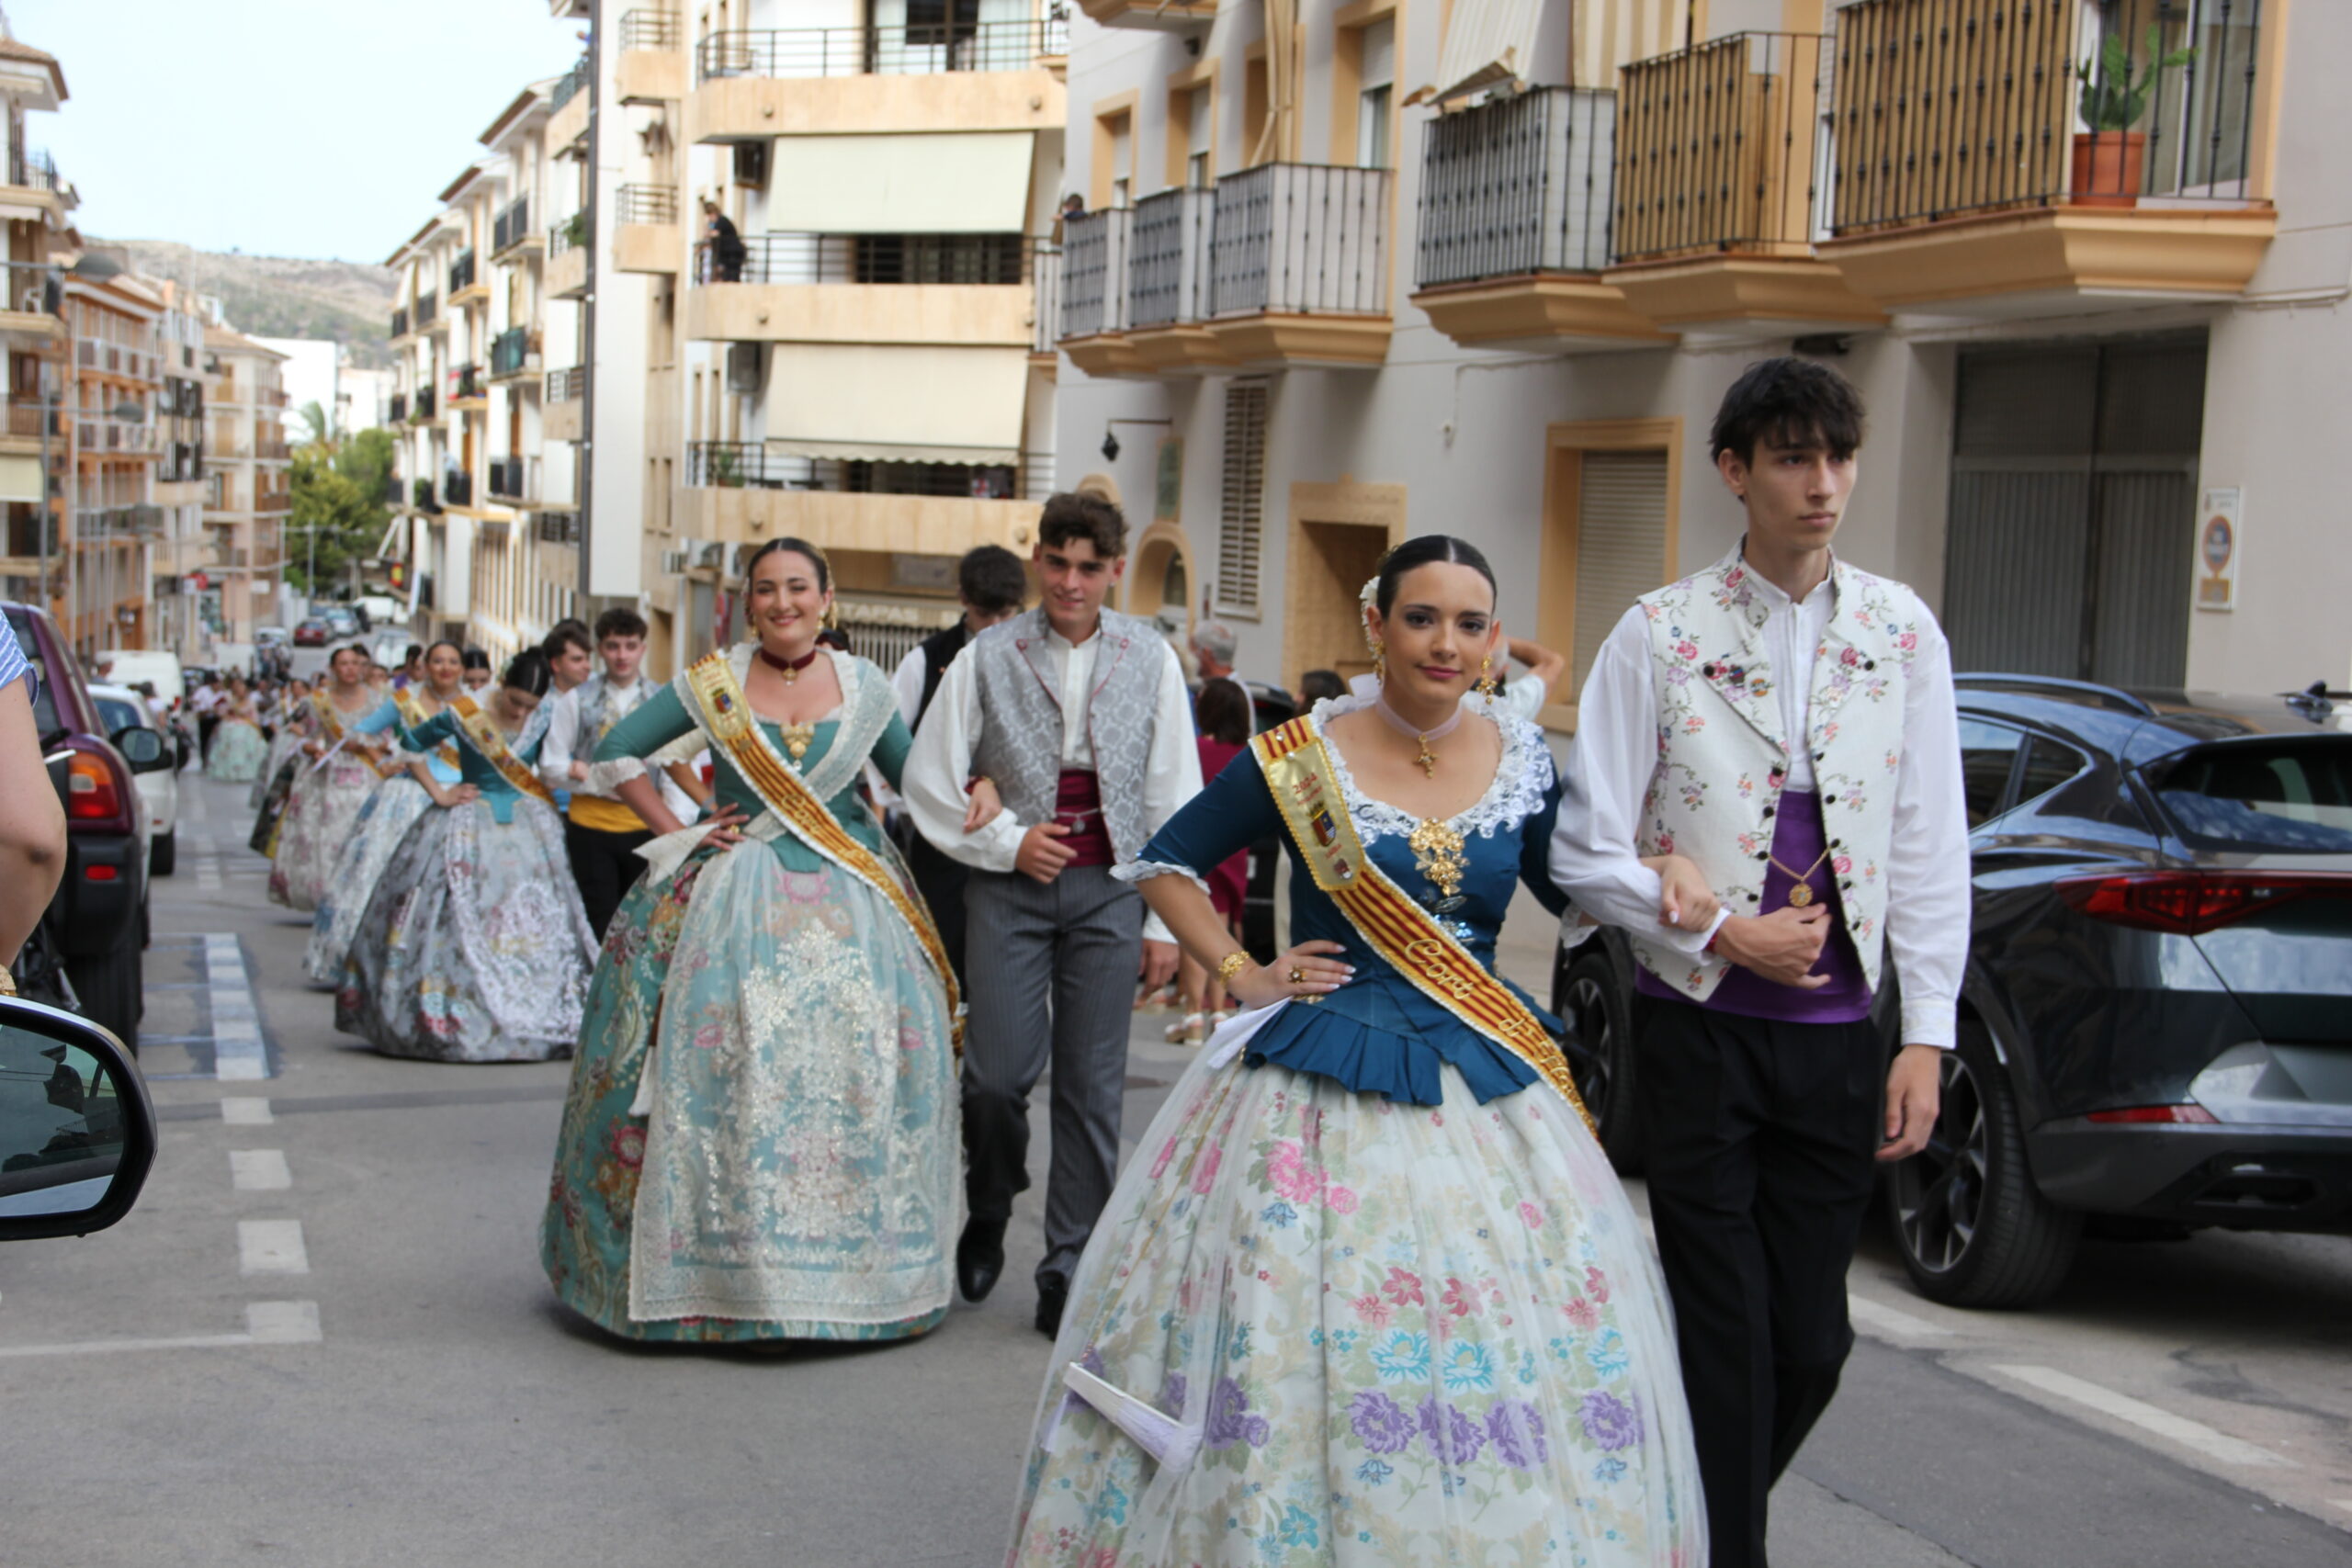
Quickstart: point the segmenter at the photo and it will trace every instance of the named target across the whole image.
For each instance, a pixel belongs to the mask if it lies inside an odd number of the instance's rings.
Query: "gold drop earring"
[[[1385,685],[1385,640],[1375,640],[1372,642],[1373,662],[1373,671],[1377,684]]]
[[[1491,671],[1492,660],[1491,656],[1482,658],[1480,675],[1475,688],[1481,696],[1492,701],[1497,694],[1498,680]]]

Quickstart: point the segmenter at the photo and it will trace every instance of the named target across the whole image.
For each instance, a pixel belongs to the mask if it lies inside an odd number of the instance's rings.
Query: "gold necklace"
[[[1416,856],[1416,867],[1439,891],[1442,908],[1456,906],[1464,865],[1464,840],[1461,833],[1445,823],[1433,818],[1419,821],[1407,840]]]
[[[1801,908],[1809,906],[1815,898],[1808,878],[1828,859],[1829,852],[1826,847],[1815,861],[1801,874],[1767,853],[1770,864],[1791,877],[1793,883],[1788,900],[1790,905]]]
[[[813,742],[815,728],[813,721],[780,725],[780,739],[794,766],[797,768]]]

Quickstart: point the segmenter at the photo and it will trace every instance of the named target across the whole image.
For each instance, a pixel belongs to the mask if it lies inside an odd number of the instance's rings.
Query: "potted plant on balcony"
[[[2143,179],[2146,134],[2135,128],[2144,117],[2163,73],[2188,64],[2198,51],[2192,46],[2162,54],[2160,30],[2153,24],[2146,32],[2143,68],[2136,73],[2127,38],[2120,31],[2107,35],[2097,57],[2078,62],[2075,73],[2082,87],[2079,115],[2089,130],[2076,132],[2073,138],[2071,198],[2074,205],[2135,208]]]

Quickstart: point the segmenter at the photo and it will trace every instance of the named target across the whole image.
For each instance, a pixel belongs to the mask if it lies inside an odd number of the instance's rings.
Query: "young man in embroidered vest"
[[[539,760],[540,775],[549,788],[569,791],[564,829],[574,877],[596,936],[600,942],[621,900],[643,868],[635,852],[654,836],[634,810],[613,795],[588,784],[590,761],[605,734],[655,690],[639,677],[648,625],[635,610],[617,606],[598,615],[594,636],[604,672],[588,678],[560,699],[552,712]]]
[[[594,649],[590,627],[575,618],[567,617],[558,621],[543,639],[540,648],[548,663],[553,684],[548,700],[550,721],[562,698],[590,679],[594,670]],[[568,817],[570,802],[569,776],[560,785],[548,779],[554,795],[558,812]]]
[[[900,713],[910,731],[918,731],[951,662],[977,635],[1019,613],[1027,592],[1027,576],[1020,558],[1003,547],[985,544],[967,552],[958,563],[958,589],[964,614],[954,624],[922,640],[901,660],[891,678]],[[967,871],[963,863],[933,847],[902,814],[899,820],[901,846],[919,891],[929,907],[960,986],[967,987],[964,898]]]
[[[1653,1218],[1677,1323],[1717,1568],[1765,1564],[1768,1494],[1833,1395],[1851,1341],[1844,1283],[1878,1165],[1918,1152],[1933,1126],[1969,930],[1970,884],[1948,647],[1932,616],[1911,590],[1837,559],[1830,546],[1853,485],[1864,413],[1853,388],[1826,366],[1783,357],[1750,367],[1724,397],[1711,439],[1720,474],[1747,513],[1742,545],[1705,571],[1643,597],[1611,630],[1585,682],[1550,863],[1553,878],[1587,914],[1627,931],[1638,961],[1639,1100]],[[1636,857],[1670,852],[1690,857],[1711,881],[1723,910],[1705,929],[1675,931],[1657,924],[1658,882]],[[1888,949],[1901,976],[1901,1034],[1892,1056],[1870,1014]]]
[[[919,831],[970,869],[965,901],[972,945],[963,1101],[969,1218],[956,1254],[960,1287],[972,1302],[989,1294],[1003,1267],[1003,1239],[1015,1195],[1027,1187],[1028,1097],[1050,1059],[1052,1067],[1051,1147],[1036,1325],[1056,1333],[1078,1258],[1111,1191],[1116,1168],[1131,998],[1138,974],[1156,989],[1174,972],[1178,949],[1134,889],[1110,875],[1202,786],[1188,695],[1175,655],[1150,623],[1103,609],[1103,600],[1125,569],[1125,524],[1116,505],[1091,494],[1058,494],[1045,503],[1035,556],[1045,594],[1041,606],[979,634],[948,667],[917,737],[900,785]],[[976,832],[965,833],[967,786],[978,776],[994,781],[1004,810]]]

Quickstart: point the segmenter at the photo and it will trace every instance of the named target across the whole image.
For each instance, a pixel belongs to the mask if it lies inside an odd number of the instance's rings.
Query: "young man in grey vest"
[[[1202,786],[1188,695],[1175,654],[1152,624],[1102,608],[1125,565],[1125,526],[1118,507],[1094,495],[1063,493],[1045,503],[1035,556],[1044,593],[1041,606],[979,633],[948,666],[916,738],[901,785],[918,831],[972,870],[966,890],[970,975],[963,1097],[969,1219],[956,1253],[959,1283],[968,1301],[986,1297],[1004,1266],[1003,1239],[1015,1195],[1027,1187],[1028,1096],[1051,1060],[1051,1155],[1035,1325],[1049,1336],[1057,1331],[1070,1278],[1115,1177],[1132,995],[1138,976],[1156,989],[1174,973],[1178,950],[1132,887],[1111,876]],[[976,833],[963,832],[968,786],[979,776],[993,781],[1005,809]]]
[[[1726,393],[1711,434],[1718,472],[1746,513],[1742,543],[1714,566],[1641,598],[1605,639],[1583,686],[1549,867],[1555,881],[1588,915],[1627,931],[1637,960],[1638,1103],[1653,1218],[1675,1320],[1716,1568],[1763,1568],[1769,1493],[1832,1397],[1851,1343],[1845,1283],[1877,1168],[1923,1148],[1937,1117],[1942,1053],[1951,1045],[1972,904],[1954,695],[1946,643],[1933,617],[1911,590],[1837,559],[1830,547],[1853,485],[1864,413],[1855,389],[1826,366],[1783,357],[1752,366]],[[1637,857],[1671,852],[1690,857],[1709,878],[1722,909],[1704,928],[1678,931],[1657,924],[1657,881]],[[1871,1019],[1888,949],[1900,969],[1902,1007],[1894,1053]]]

